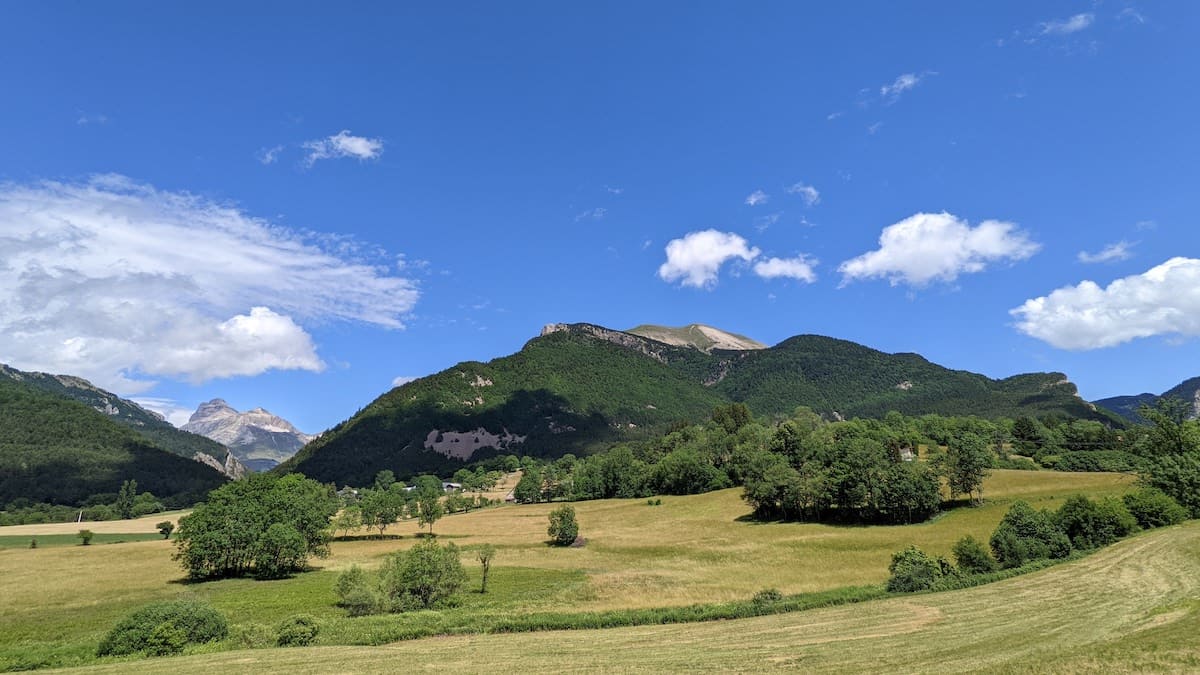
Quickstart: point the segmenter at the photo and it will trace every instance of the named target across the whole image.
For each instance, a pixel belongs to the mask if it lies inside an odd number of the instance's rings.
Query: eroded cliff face
[[[182,429],[205,436],[226,446],[239,462],[257,470],[269,468],[291,457],[314,437],[300,431],[288,421],[260,407],[246,412],[240,412],[230,406],[223,399],[215,399],[200,405]]]

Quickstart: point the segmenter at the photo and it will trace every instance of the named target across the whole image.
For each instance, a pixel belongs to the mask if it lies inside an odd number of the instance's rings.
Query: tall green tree
[[[574,508],[569,505],[564,505],[550,512],[548,533],[554,543],[560,546],[568,546],[575,542],[578,537],[579,529]]]
[[[983,491],[983,483],[992,465],[993,455],[987,440],[979,434],[970,432],[961,432],[952,438],[943,459],[943,470],[948,483],[952,498],[963,494],[975,501],[982,501]]]
[[[126,519],[130,519],[134,517],[134,507],[136,502],[137,492],[137,484],[136,480],[125,480],[122,484],[119,490],[115,506],[121,518]]]
[[[396,490],[387,490],[364,490],[360,500],[359,507],[362,524],[369,528],[378,530],[381,539],[386,529],[404,515],[405,503],[404,493]]]

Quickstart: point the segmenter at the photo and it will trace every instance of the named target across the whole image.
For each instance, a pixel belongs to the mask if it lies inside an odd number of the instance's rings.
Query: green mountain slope
[[[86,380],[73,376],[21,371],[0,363],[0,379],[6,379],[39,389],[51,394],[73,399],[105,415],[113,421],[131,429],[151,444],[184,457],[205,463],[232,477],[240,477],[246,469],[231,455],[226,447],[203,436],[178,429],[158,415],[130,401],[95,386]]]
[[[78,504],[92,495],[116,493],[125,479],[137,480],[140,491],[152,492],[166,503],[176,505],[193,503],[226,480],[224,475],[206,464],[182,457],[157,446],[128,427],[118,423],[87,405],[27,383],[0,377],[0,505],[22,497],[36,503]]]
[[[1200,415],[1200,377],[1193,377],[1186,380],[1159,395],[1144,393],[1137,395],[1112,397],[1094,401],[1095,405],[1113,412],[1130,421],[1137,423],[1145,422],[1138,414],[1138,410],[1142,404],[1153,406],[1160,398],[1176,398],[1191,404],[1193,417]]]
[[[722,397],[665,363],[670,360],[703,360],[706,356],[690,348],[670,346],[597,327],[551,333],[530,341],[519,353],[485,363],[468,362],[389,391],[351,418],[306,445],[294,458],[280,466],[279,471],[299,471],[318,480],[359,485],[369,484],[379,470],[390,469],[402,476],[451,470],[462,462],[452,457],[491,435],[499,436],[494,447],[481,447],[468,455],[472,459],[507,453],[558,456],[568,453],[584,454],[607,443],[679,420],[697,419],[724,401]],[[587,332],[591,329],[629,338],[624,345]],[[449,436],[444,432],[460,432],[465,437]]]
[[[552,324],[517,353],[485,363],[467,362],[392,390],[309,444],[278,471],[299,471],[318,480],[355,485],[368,485],[379,470],[389,469],[403,477],[425,472],[450,472],[463,462],[500,454],[560,456],[566,453],[584,454],[612,443],[662,430],[675,421],[703,419],[714,406],[742,401],[759,415],[787,414],[802,404],[828,416],[881,416],[892,409],[908,414],[936,413],[990,417],[1051,414],[1121,422],[1077,397],[1075,387],[1060,373],[1027,374],[1001,380],[938,366],[915,354],[887,354],[851,342],[818,336],[798,336],[768,349],[699,351],[589,324]]]

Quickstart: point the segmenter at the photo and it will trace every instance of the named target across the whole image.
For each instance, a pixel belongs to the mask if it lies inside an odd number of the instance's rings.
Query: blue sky
[[[772,343],[799,333],[820,333],[999,377],[1036,370],[1064,370],[1087,398],[1166,389],[1200,370],[1200,238],[1195,221],[1200,4],[1105,2],[1010,3],[706,3],[254,4],[76,3],[5,3],[0,18],[0,359],[17,367],[80,374],[106,387],[177,413],[218,395],[240,409],[263,405],[311,433],[347,417],[402,378],[515,352],[547,322],[589,321],[612,327],[702,322]]]

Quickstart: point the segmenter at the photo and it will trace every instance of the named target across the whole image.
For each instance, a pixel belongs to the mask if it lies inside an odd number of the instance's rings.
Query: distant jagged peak
[[[290,457],[313,437],[298,430],[293,424],[260,406],[245,412],[240,412],[220,398],[215,398],[199,406],[182,429],[206,437],[224,445],[243,463],[258,468],[267,468]]]
[[[748,337],[703,324],[695,323],[680,327],[671,327],[646,324],[630,329],[625,332],[673,345],[691,347],[706,353],[716,350],[742,351],[766,349],[767,345]]]

